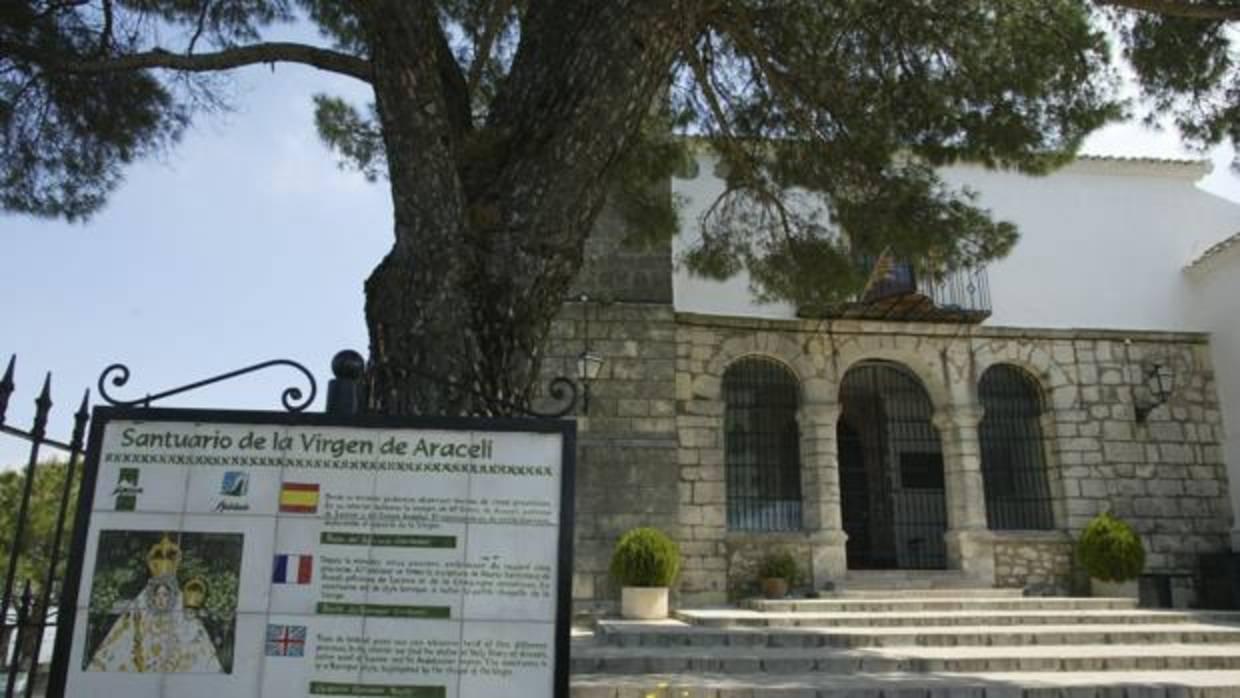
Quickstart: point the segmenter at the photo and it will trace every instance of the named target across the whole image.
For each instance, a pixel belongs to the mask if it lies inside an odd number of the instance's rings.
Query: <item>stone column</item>
[[[841,408],[837,402],[816,401],[803,404],[798,415],[801,442],[802,468],[802,523],[810,540],[813,553],[811,572],[815,589],[821,589],[843,578],[847,568],[845,548],[846,537],[842,528],[837,448],[837,425]]]
[[[946,536],[948,568],[961,570],[980,584],[990,586],[994,584],[994,550],[993,537],[988,529],[978,429],[982,414],[980,406],[969,405],[938,409],[932,421],[940,434],[944,463],[945,491],[948,530]]]

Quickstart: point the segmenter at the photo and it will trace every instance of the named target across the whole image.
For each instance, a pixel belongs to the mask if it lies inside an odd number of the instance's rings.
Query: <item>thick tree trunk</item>
[[[468,374],[476,350],[469,329],[468,315],[461,301],[466,289],[462,250],[466,227],[466,200],[456,166],[460,135],[468,123],[468,110],[462,114],[444,63],[447,50],[432,3],[409,3],[398,0],[371,4],[367,17],[371,40],[376,104],[387,150],[395,223],[395,245],[366,282],[366,316],[371,338],[372,400],[379,410],[395,414],[469,411],[463,395],[444,387]]]
[[[391,414],[504,414],[527,404],[537,383],[542,344],[581,262],[584,242],[606,198],[608,174],[660,93],[685,32],[686,8],[670,0],[595,3],[570,0],[533,5],[523,26],[521,49],[482,129],[472,129],[460,76],[428,3],[374,2],[368,17],[375,67],[374,90],[387,150],[395,218],[396,244],[367,282],[367,321],[371,336],[372,408]]]

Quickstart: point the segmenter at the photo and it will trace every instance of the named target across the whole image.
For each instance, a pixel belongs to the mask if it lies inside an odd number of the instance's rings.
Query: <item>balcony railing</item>
[[[849,300],[828,306],[798,308],[798,316],[814,318],[835,318],[932,322],[980,323],[992,314],[988,281],[985,268],[963,269],[945,274],[935,274],[908,262],[893,262],[860,293]]]

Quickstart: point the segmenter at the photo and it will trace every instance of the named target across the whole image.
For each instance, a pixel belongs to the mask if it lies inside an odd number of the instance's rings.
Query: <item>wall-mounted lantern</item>
[[[1137,423],[1144,423],[1151,412],[1168,401],[1175,389],[1175,373],[1169,365],[1158,362],[1153,362],[1146,365],[1144,369],[1144,377],[1143,390],[1141,396],[1134,396],[1134,410]]]

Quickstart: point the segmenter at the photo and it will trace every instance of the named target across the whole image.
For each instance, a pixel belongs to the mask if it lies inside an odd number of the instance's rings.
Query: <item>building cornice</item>
[[[1206,273],[1211,267],[1213,262],[1221,257],[1231,249],[1240,249],[1240,232],[1237,232],[1210,246],[1190,261],[1185,267],[1185,271],[1195,274]]]
[[[755,331],[777,331],[813,334],[828,334],[915,335],[940,338],[1033,339],[1074,340],[1086,339],[1119,341],[1128,340],[1141,342],[1207,344],[1210,334],[1202,332],[1084,328],[1045,328],[977,325],[949,323],[901,322],[866,320],[775,319],[717,315],[677,311],[674,316],[678,325],[741,329]]]
[[[1130,176],[1148,176],[1196,181],[1211,173],[1213,166],[1209,159],[1169,158],[1081,154],[1072,162],[1051,172],[1068,172],[1080,174],[1088,174]],[[697,154],[707,154],[709,147],[708,139],[698,136],[684,136],[692,145]],[[961,162],[951,166],[966,167],[982,167],[979,163]]]

